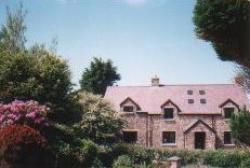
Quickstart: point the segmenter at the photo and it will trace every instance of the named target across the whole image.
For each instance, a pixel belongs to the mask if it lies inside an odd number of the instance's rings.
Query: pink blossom
[[[45,117],[48,111],[48,108],[45,106],[39,105],[39,103],[35,101],[32,100],[24,102],[25,101],[23,101],[16,100],[8,104],[0,104],[0,127],[4,127],[3,126],[17,123],[22,124],[28,124],[26,123],[36,126],[46,126],[47,124],[46,119]]]

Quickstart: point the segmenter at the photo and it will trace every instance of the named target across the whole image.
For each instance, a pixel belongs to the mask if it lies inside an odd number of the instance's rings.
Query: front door
[[[195,132],[195,149],[205,149],[205,136],[206,136],[205,132]]]

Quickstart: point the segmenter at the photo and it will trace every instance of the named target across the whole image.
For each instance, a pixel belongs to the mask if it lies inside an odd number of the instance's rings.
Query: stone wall
[[[194,133],[197,132],[201,132],[201,131],[206,133],[206,139],[205,143],[206,149],[225,148],[231,148],[235,145],[223,145],[224,131],[230,131],[229,125],[229,121],[224,118],[223,115],[179,115],[177,111],[175,111],[175,116],[173,120],[167,120],[163,118],[163,114],[159,113],[149,114],[145,112],[121,113],[122,117],[127,121],[127,127],[123,130],[128,131],[132,130],[137,131],[138,139],[136,143],[146,147],[164,148],[168,148],[175,149],[175,148],[182,149],[194,149]],[[162,131],[176,131],[176,143],[168,145],[162,143]],[[207,125],[215,131],[211,131],[206,125],[200,123],[186,133],[184,133],[187,128],[198,120],[201,120]]]

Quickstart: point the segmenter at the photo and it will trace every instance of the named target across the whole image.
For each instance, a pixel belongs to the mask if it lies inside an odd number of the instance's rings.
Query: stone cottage
[[[148,147],[162,148],[195,149],[233,148],[235,145],[230,133],[229,120],[232,114],[237,112],[241,109],[249,109],[249,103],[246,92],[238,83],[232,84],[213,84],[191,85],[161,85],[158,77],[153,77],[151,86],[116,86],[108,87],[104,98],[112,103],[117,112],[127,121],[127,127],[123,131],[123,137],[125,142],[132,143],[136,143]]]

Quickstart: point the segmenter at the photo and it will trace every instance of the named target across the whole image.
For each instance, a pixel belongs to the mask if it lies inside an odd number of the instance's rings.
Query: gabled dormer
[[[123,112],[133,112],[140,111],[141,109],[139,105],[132,99],[129,97],[127,98],[123,101],[120,103],[120,111]]]
[[[230,119],[233,113],[241,111],[240,110],[240,109],[239,105],[232,100],[230,99],[228,99],[219,106],[222,110],[222,116],[226,119]]]
[[[178,112],[181,112],[180,108],[174,103],[170,99],[168,100],[164,103],[161,106],[162,111],[163,115],[163,118],[167,120],[174,120],[177,115]]]

